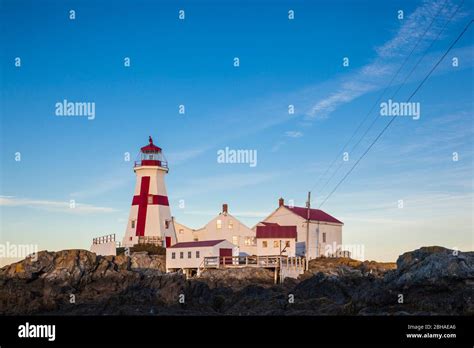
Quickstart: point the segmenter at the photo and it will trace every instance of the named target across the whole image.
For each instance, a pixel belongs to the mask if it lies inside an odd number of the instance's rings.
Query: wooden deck
[[[275,284],[279,278],[281,283],[285,277],[296,277],[304,272],[305,268],[305,259],[301,257],[273,256],[217,256],[215,257],[205,257],[201,265],[198,270],[198,275],[206,269],[245,268],[249,267],[260,268],[273,269],[275,273]]]
[[[280,256],[226,256],[220,257],[205,257],[203,264],[204,268],[241,268],[246,267],[269,268],[276,268],[280,267],[281,259],[286,257]]]

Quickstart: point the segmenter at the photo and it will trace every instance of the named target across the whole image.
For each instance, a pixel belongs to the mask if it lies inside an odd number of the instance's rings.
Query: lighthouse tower
[[[168,166],[162,154],[162,149],[152,143],[153,141],[150,135],[148,145],[141,148],[139,161],[135,161],[134,167],[134,171],[136,175],[136,184],[125,235],[123,241],[123,246],[128,247],[141,243],[148,243],[157,244],[168,247],[176,243],[176,235],[171,215],[167,193],[165,185],[165,176],[168,172]]]

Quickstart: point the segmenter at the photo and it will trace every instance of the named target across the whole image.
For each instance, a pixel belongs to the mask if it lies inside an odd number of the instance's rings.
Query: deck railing
[[[108,235],[101,236],[99,237],[93,238],[93,244],[104,244],[110,242],[115,242],[115,234],[110,234]]]
[[[249,267],[272,268],[278,268],[282,266],[299,268],[304,266],[303,258],[295,257],[288,258],[287,256],[215,256],[213,257],[205,257],[203,264],[204,268],[236,267]]]
[[[275,277],[274,280],[276,284],[279,278],[280,283],[283,282],[286,277],[297,278],[300,274],[304,273],[306,265],[305,258],[301,257],[273,256],[216,256],[212,257],[205,257],[198,268],[197,272],[198,276],[206,269],[212,268],[216,269],[223,268],[241,268],[248,267],[273,269]]]
[[[303,269],[304,270],[306,266],[305,259],[301,257],[286,257],[288,258],[283,258],[279,261],[281,261],[281,268],[284,268],[294,270],[299,270]]]

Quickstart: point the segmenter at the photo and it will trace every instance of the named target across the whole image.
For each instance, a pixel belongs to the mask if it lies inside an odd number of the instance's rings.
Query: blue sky
[[[92,237],[112,233],[123,237],[135,181],[131,162],[124,161],[124,152],[132,153],[132,161],[150,134],[163,149],[170,165],[167,185],[173,216],[186,225],[198,228],[219,212],[222,203],[227,202],[232,213],[251,226],[276,208],[280,195],[302,206],[310,188],[317,207],[389,120],[381,116],[345,163],[341,156],[328,174],[319,180],[419,39],[419,44],[381,101],[391,97],[426,50],[426,55],[393,99],[403,102],[473,16],[472,2],[459,0],[374,2],[370,1],[172,1],[68,1],[1,1],[1,96],[0,227],[2,242],[38,244],[40,249],[89,248]],[[421,106],[421,119],[398,118],[362,162],[321,208],[344,222],[343,241],[349,244],[363,244],[368,259],[393,260],[401,253],[428,244],[472,250],[473,244],[473,103],[473,34],[470,28],[414,98]],[[96,103],[96,119],[55,117],[55,104],[64,100]],[[217,151],[225,148],[258,150],[258,165],[217,163]],[[322,191],[323,184],[340,164],[340,168]],[[377,106],[362,130],[379,114]],[[124,57],[131,57],[131,67],[123,67]],[[185,21],[178,19],[178,10],[185,9]],[[233,57],[240,57],[240,68],[233,67]],[[295,105],[295,115],[288,115],[288,104]],[[184,115],[177,113],[180,103],[187,107]],[[76,20],[69,20],[69,10],[76,10]],[[288,20],[288,10],[295,10],[295,20]],[[69,209],[69,200],[76,199],[76,209]],[[399,9],[404,10],[404,20],[396,18]],[[342,58],[349,57],[350,66],[343,67]],[[348,151],[356,143],[361,131],[348,146]],[[21,57],[21,67],[15,67],[15,57]],[[452,67],[452,57],[459,59],[459,66]],[[459,161],[452,161],[452,152],[458,152]],[[184,200],[185,208],[178,208],[179,200]],[[404,209],[398,208],[398,200],[404,201]],[[16,152],[21,153],[21,161],[15,161]]]

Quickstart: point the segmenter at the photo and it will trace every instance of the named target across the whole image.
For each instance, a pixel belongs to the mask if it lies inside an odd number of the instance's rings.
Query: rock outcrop
[[[247,267],[249,268],[227,269],[208,269],[202,272],[200,280],[206,283],[210,288],[229,287],[233,288],[234,290],[243,288],[247,286],[257,284],[261,286],[268,287],[274,285],[274,273],[272,270],[261,268],[255,268]]]
[[[202,277],[188,280],[180,273],[163,274],[165,260],[163,255],[149,255],[145,253],[136,253],[129,257],[125,255],[102,257],[84,250],[66,250],[58,252],[40,251],[35,259],[29,258],[0,269],[0,314],[118,315],[123,314],[158,315],[369,315],[443,314],[448,315],[474,315],[474,252],[458,252],[440,247],[425,247],[402,255],[395,264],[357,261],[345,258],[311,260],[309,270],[298,279],[286,279],[283,284],[273,285],[273,272],[261,269],[211,270],[203,272]]]
[[[344,257],[337,258],[320,258],[309,261],[309,274],[315,274],[320,272],[326,275],[336,275],[340,276],[351,275],[361,276],[370,274],[376,277],[382,277],[387,271],[396,269],[398,264],[387,262],[383,263],[372,261],[360,261]]]
[[[162,272],[166,272],[166,255],[149,255],[145,250],[140,252],[136,252],[132,253],[130,258],[131,264],[131,269],[153,269],[158,270]]]

